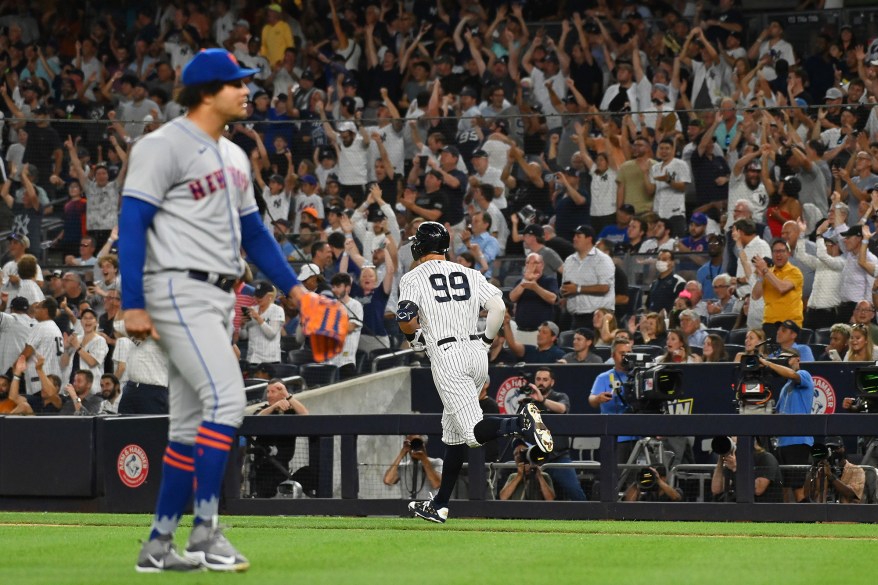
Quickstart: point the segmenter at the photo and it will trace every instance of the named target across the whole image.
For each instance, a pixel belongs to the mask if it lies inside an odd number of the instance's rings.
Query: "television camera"
[[[635,353],[628,353],[623,357],[622,365],[628,377],[615,388],[616,394],[632,413],[668,413],[668,402],[676,400],[683,396],[682,379],[682,372],[678,369],[649,361],[653,358],[647,354]]]
[[[774,373],[760,363],[761,353],[748,353],[743,356],[738,368],[738,377],[735,387],[735,403],[740,414],[774,414],[776,404],[768,380]],[[781,350],[780,346],[773,341],[767,340],[757,345],[755,349],[765,348],[766,353],[770,354]],[[787,357],[768,359],[773,363],[788,366],[789,361]]]
[[[878,364],[874,365],[855,369],[855,382],[857,390],[857,395],[854,400],[853,404],[849,409],[854,412],[869,413],[878,412]]]

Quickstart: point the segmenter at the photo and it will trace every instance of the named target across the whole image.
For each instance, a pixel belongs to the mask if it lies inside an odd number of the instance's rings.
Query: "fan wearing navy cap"
[[[563,271],[564,279],[560,292],[566,299],[566,309],[571,314],[573,328],[593,326],[593,314],[598,309],[606,309],[611,311],[615,310],[615,269],[612,259],[595,247],[595,234],[590,225],[581,225],[576,230],[572,241],[576,252],[565,259]]]
[[[688,252],[692,251],[699,252],[706,251],[708,243],[706,233],[708,218],[704,213],[696,212],[691,215],[688,229],[689,235],[681,239],[678,243],[678,249],[683,252]]]
[[[292,198],[292,194],[284,188],[285,184],[284,177],[278,174],[272,174],[269,178],[268,183],[265,182],[261,172],[253,172],[256,185],[260,190],[259,194],[264,202],[265,208],[263,214],[263,222],[269,230],[275,221],[289,218]]]

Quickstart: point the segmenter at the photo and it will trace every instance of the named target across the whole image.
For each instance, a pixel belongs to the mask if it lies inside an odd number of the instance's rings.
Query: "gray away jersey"
[[[258,212],[251,181],[250,162],[239,147],[223,136],[217,143],[183,115],[137,141],[132,149],[123,196],[139,199],[159,208],[147,235],[146,273],[186,270],[196,270],[236,276],[243,272],[243,261],[240,257],[241,237],[240,217]]]
[[[477,323],[480,309],[491,298],[502,294],[498,288],[488,282],[480,272],[449,261],[441,260],[431,260],[418,266],[404,275],[399,283],[399,300],[410,300],[416,303],[420,309],[419,321],[428,348],[435,348],[438,341],[451,336],[459,340],[468,339],[469,335],[477,334]]]

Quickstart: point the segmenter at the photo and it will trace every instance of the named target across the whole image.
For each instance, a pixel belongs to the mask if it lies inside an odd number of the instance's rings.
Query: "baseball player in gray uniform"
[[[169,356],[169,442],[163,460],[161,488],[149,540],[143,544],[136,566],[138,572],[189,571],[205,568],[220,571],[244,571],[250,564],[229,542],[217,524],[220,489],[227,457],[235,445],[236,430],[242,421],[246,402],[242,376],[231,343],[235,280],[244,272],[241,248],[276,285],[297,301],[304,302],[309,293],[300,284],[259,216],[252,186],[248,155],[222,135],[227,123],[245,117],[248,89],[244,80],[258,71],[241,68],[231,54],[221,49],[206,49],[197,54],[182,72],[183,88],[177,100],[189,112],[140,139],[132,148],[129,173],[123,191],[119,244],[125,328],[132,340],[154,337]],[[183,556],[177,553],[172,538],[182,515],[194,492],[194,524]]]
[[[412,254],[418,264],[400,280],[397,319],[403,332],[415,348],[425,348],[431,361],[433,378],[443,405],[442,440],[446,447],[440,488],[432,500],[411,502],[408,507],[416,516],[442,524],[448,517],[448,503],[469,447],[476,447],[503,436],[517,434],[547,453],[553,449],[551,433],[542,421],[539,411],[533,403],[526,404],[518,417],[492,417],[484,420],[477,396],[488,378],[487,350],[503,323],[505,308],[500,290],[486,281],[481,273],[444,259],[451,239],[443,224],[423,221],[412,238]],[[485,332],[477,333],[475,329],[481,306],[488,310]]]

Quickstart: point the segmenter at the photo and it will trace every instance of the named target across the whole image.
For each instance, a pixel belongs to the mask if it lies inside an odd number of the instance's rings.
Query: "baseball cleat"
[[[213,571],[243,572],[249,568],[249,561],[234,548],[224,535],[221,528],[204,523],[193,528],[185,552],[185,557],[201,566]]]
[[[408,504],[408,509],[416,516],[429,521],[437,523],[443,523],[447,520],[448,514],[448,508],[446,507],[435,509],[431,500],[426,501],[413,501]]]
[[[553,439],[550,431],[543,422],[539,410],[534,403],[530,402],[526,406],[522,411],[520,420],[522,429],[520,435],[528,442],[535,445],[541,450],[549,454],[553,449]]]
[[[182,557],[178,554],[170,536],[149,540],[143,543],[136,565],[136,571],[142,573],[158,573],[166,571],[189,572],[203,570],[199,564]]]

